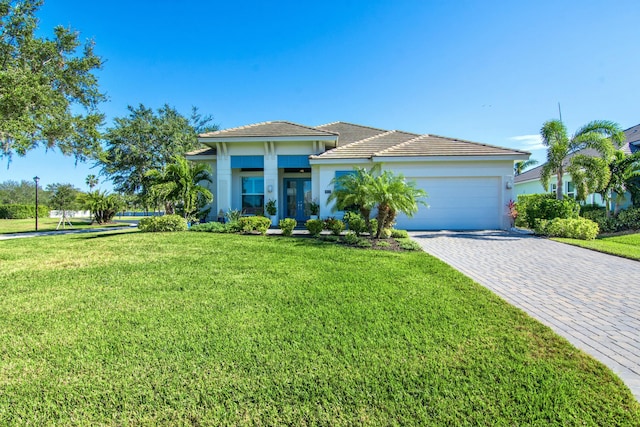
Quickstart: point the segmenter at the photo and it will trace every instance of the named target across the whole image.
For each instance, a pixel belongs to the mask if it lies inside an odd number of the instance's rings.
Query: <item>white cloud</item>
[[[538,134],[531,135],[524,135],[511,137],[508,139],[517,143],[518,147],[527,151],[538,150],[547,148],[542,144],[542,137]]]

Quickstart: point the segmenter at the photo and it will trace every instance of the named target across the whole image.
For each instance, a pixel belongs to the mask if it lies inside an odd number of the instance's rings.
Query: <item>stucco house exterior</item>
[[[544,188],[541,181],[541,172],[543,165],[540,165],[514,177],[516,197],[522,194],[532,194],[556,191],[557,179],[554,175],[550,178],[549,188]],[[631,154],[640,151],[640,124],[623,131],[625,134],[625,143],[619,148],[627,154]],[[575,189],[570,174],[566,173],[563,176],[563,194],[571,197],[575,197]],[[572,157],[577,154],[582,154],[590,156],[598,156],[599,154],[596,150],[590,149],[584,149],[567,156],[563,163],[567,167]],[[601,196],[596,194],[590,194],[587,198],[586,203],[604,206]],[[624,204],[620,207],[624,208],[630,205],[631,201],[631,197],[627,195]]]
[[[314,127],[283,121],[271,121],[201,134],[198,140],[208,147],[187,154],[188,160],[209,163],[213,172],[211,219],[234,208],[249,214],[261,213],[267,200],[276,200],[278,214],[274,220],[289,217],[304,221],[310,217],[310,202],[319,203],[321,219],[330,216],[341,217],[343,212],[337,212],[326,202],[333,189],[332,181],[335,177],[352,172],[355,167],[371,167],[380,162],[382,169],[404,174],[407,179],[413,180],[428,193],[428,207],[421,206],[414,218],[399,216],[397,227],[410,230],[455,229],[504,229],[510,226],[506,205],[515,197],[513,189],[513,161],[529,159],[530,153],[516,150],[440,136],[382,129],[342,122],[336,122]]]

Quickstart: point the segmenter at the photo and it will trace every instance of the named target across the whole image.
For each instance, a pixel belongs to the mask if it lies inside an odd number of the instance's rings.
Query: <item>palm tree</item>
[[[92,190],[93,192],[93,188],[98,185],[99,181],[97,177],[93,174],[91,174],[86,177],[85,183],[89,186],[91,192]]]
[[[530,160],[522,161],[518,161],[514,163],[514,173],[516,176],[521,174],[522,173],[528,168],[537,164],[538,164],[538,161],[534,159],[528,159]]]
[[[411,218],[418,210],[418,204],[424,204],[426,207],[426,202],[423,200],[427,195],[425,191],[416,187],[415,182],[407,182],[402,174],[396,175],[390,171],[386,171],[374,178],[371,194],[372,199],[377,205],[377,217],[378,227],[376,233],[376,238],[379,238],[383,229],[387,228],[391,228],[395,221],[397,213],[402,212]]]
[[[375,203],[371,196],[372,186],[374,179],[374,174],[379,172],[381,166],[377,165],[368,171],[366,168],[354,168],[354,172],[334,178],[331,182],[334,188],[328,198],[327,203],[336,202],[333,208],[335,210],[357,209],[363,218],[370,233],[372,232],[370,225],[370,215]]]
[[[578,130],[572,137],[568,136],[567,129],[560,120],[552,120],[544,123],[541,132],[543,143],[547,148],[547,161],[543,166],[541,172],[541,180],[544,187],[548,187],[550,178],[554,173],[557,177],[556,196],[560,201],[563,197],[563,177],[565,170],[565,160],[569,155],[585,148],[593,148],[606,157],[613,151],[614,146],[619,147],[625,139],[624,134],[617,123],[606,121],[592,121]]]
[[[157,170],[149,171],[146,175],[151,179],[151,189],[167,201],[182,203],[183,209],[183,216],[186,219],[197,214],[198,197],[205,200],[203,201],[209,202],[213,199],[213,195],[209,189],[200,184],[202,181],[211,182],[210,169],[208,165],[204,163],[189,163],[184,157],[174,157],[173,162],[166,165],[161,171]]]

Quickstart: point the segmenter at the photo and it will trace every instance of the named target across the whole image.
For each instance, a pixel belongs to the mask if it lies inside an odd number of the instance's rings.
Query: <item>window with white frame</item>
[[[263,213],[264,207],[264,178],[261,176],[247,176],[242,178],[242,211],[247,214],[259,215]]]
[[[567,196],[572,197],[570,198],[575,198],[576,194],[575,193],[575,187],[573,183],[571,182],[567,182]]]
[[[555,194],[557,190],[557,184],[553,183],[551,184],[550,185],[550,189],[549,191],[553,194]]]

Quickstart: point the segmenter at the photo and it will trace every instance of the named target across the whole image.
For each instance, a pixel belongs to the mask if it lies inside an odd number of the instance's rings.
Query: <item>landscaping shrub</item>
[[[353,231],[348,231],[343,237],[343,241],[347,244],[351,245],[355,245],[358,242],[359,238],[357,234]]]
[[[291,236],[294,229],[297,225],[297,221],[295,219],[291,218],[286,218],[279,221],[279,226],[282,231],[282,235],[285,236]]]
[[[375,234],[378,227],[378,220],[374,218],[370,220],[370,224],[372,232],[371,235]]]
[[[238,222],[242,216],[242,211],[235,209],[237,210],[230,210],[224,214],[226,219],[228,223],[231,223]]]
[[[398,238],[396,240],[401,248],[405,250],[414,251],[418,251],[422,250],[421,246],[416,242],[415,241],[408,238]]]
[[[0,219],[20,219],[35,218],[35,205],[13,204],[6,204],[4,205],[0,205]],[[44,205],[38,205],[38,217],[40,218],[49,217],[50,208]]]
[[[580,213],[582,217],[590,220],[598,224],[600,231],[606,233],[615,232],[622,229],[622,225],[618,219],[613,216],[607,217],[606,214],[605,208],[600,208],[596,209],[592,209],[584,210]]]
[[[384,241],[380,241],[376,243],[377,248],[378,247],[384,248],[388,248],[392,245],[388,242]]]
[[[338,219],[332,218],[328,218],[325,222],[325,228],[330,231],[331,231],[334,236],[339,236],[344,229],[345,229],[345,226],[344,222]]]
[[[409,238],[408,232],[406,230],[402,230],[392,229],[391,232],[391,237],[396,238]]]
[[[389,228],[385,228],[381,230],[381,232],[379,238],[384,239],[388,239],[391,237],[392,233],[391,229]]]
[[[305,226],[311,235],[315,237],[319,236],[322,231],[324,228],[324,221],[323,221],[319,219],[311,219],[306,221]]]
[[[370,240],[365,238],[359,238],[356,244],[357,247],[366,248],[371,248],[372,246],[372,244]]]
[[[568,197],[558,201],[553,194],[532,194],[530,195],[520,195],[516,204],[516,209],[518,213],[516,220],[516,225],[530,228],[534,228],[536,220],[550,220],[556,218],[576,218],[579,216],[580,208],[579,204],[573,199]]]
[[[231,232],[230,229],[230,224],[225,224],[218,222],[207,222],[209,223],[204,223],[193,225],[191,226],[190,231],[203,232],[223,233],[227,233]]]
[[[617,219],[623,229],[640,230],[640,208],[629,208],[621,211],[620,212]]]
[[[597,223],[585,218],[556,218],[551,220],[540,220],[537,222],[535,230],[537,234],[545,235],[551,237],[556,237],[571,238],[585,240],[593,240],[599,234],[599,227]]]
[[[163,215],[165,216],[146,218],[142,218],[139,222],[138,228],[143,232],[166,232],[185,231],[188,229],[186,221],[178,215]]]
[[[265,235],[271,224],[271,219],[261,216],[251,216],[249,217],[243,217],[238,220],[238,224],[242,232],[247,233],[258,232]]]
[[[320,236],[320,239],[323,241],[332,242],[334,243],[339,241],[340,239],[340,237],[335,235],[323,235],[325,236]]]
[[[344,221],[347,226],[349,230],[353,231],[356,235],[356,236],[360,236],[360,234],[367,231],[365,221],[359,213],[353,212],[346,212],[344,216]]]

